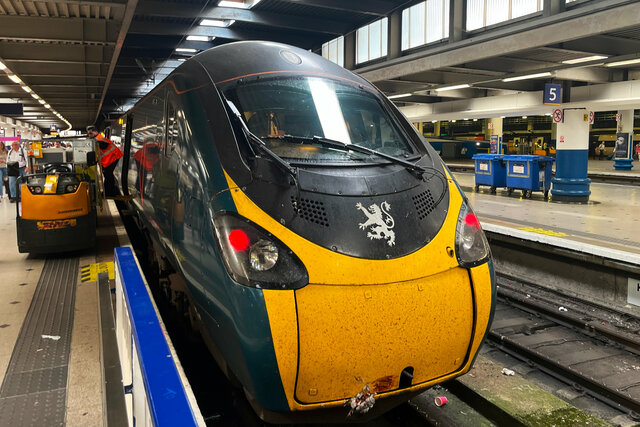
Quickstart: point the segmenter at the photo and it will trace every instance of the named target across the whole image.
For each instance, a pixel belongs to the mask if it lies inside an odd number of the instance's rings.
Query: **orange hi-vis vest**
[[[104,150],[100,148],[101,154],[101,164],[103,168],[105,168],[112,164],[122,157],[123,157],[122,151],[110,140],[100,134],[96,137],[96,141],[101,142],[105,142],[110,145]]]

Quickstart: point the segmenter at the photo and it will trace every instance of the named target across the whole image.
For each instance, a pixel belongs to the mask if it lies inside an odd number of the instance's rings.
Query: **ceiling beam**
[[[209,26],[193,26],[178,24],[164,24],[160,25],[156,23],[136,21],[132,23],[128,33],[133,34],[183,35],[185,36],[192,35],[207,36],[233,40],[265,40],[278,41],[294,45],[305,48],[309,48],[318,42],[317,40],[303,37],[298,33],[291,33],[280,31],[266,30],[262,31],[256,30],[225,28]]]
[[[314,7],[337,10],[341,11],[379,16],[385,16],[392,10],[398,6],[397,2],[374,0],[296,0],[279,0],[284,2]]]
[[[97,120],[110,84],[111,79],[114,73],[124,41],[129,30],[138,2],[138,0],[128,0],[120,30],[118,34],[115,48],[110,62],[105,84],[102,93],[99,105],[97,109],[96,120]]]
[[[198,19],[232,20],[277,28],[282,28],[300,31],[323,33],[337,35],[346,33],[352,29],[352,25],[346,21],[321,19],[310,16],[293,15],[235,8],[212,6],[201,12],[201,5],[178,4],[174,7],[169,7],[170,3],[155,1],[144,1],[136,11],[137,15],[152,16],[181,17]]]
[[[548,17],[529,20],[522,23],[507,26],[503,29],[490,31],[472,38],[422,51],[356,70],[359,74],[373,82],[401,77],[421,72],[489,58],[590,36],[594,34],[610,32],[622,28],[636,26],[640,20],[640,9],[635,1],[632,5],[623,0],[602,0],[572,10]],[[565,31],[570,27],[572,31]]]
[[[121,23],[116,21],[107,21],[103,19],[66,18],[37,17],[0,15],[0,40],[12,40],[46,42],[93,44],[110,44],[116,39]]]
[[[58,4],[62,3],[67,5],[90,6],[95,6],[117,8],[123,8],[127,5],[125,1],[120,1],[82,0],[38,0],[39,3],[43,3]]]

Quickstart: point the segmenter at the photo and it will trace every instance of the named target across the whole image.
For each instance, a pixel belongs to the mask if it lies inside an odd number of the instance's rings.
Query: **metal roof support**
[[[138,0],[128,0],[122,22],[109,68],[100,101],[96,114],[96,120],[98,119],[104,100],[107,91],[121,50],[135,12]]]

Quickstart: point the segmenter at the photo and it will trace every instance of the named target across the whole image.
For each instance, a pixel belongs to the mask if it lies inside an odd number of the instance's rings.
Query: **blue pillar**
[[[590,195],[590,181],[587,177],[589,128],[588,117],[589,112],[584,109],[565,109],[564,114],[564,121],[557,124],[556,145],[556,169],[555,178],[552,179],[553,187],[551,191],[553,201],[586,203]]]

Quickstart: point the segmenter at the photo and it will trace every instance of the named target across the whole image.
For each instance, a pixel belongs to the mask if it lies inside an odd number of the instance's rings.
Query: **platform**
[[[629,170],[614,170],[614,160],[590,160],[588,160],[587,176],[594,182],[605,182],[627,184],[640,185],[640,164],[637,160],[632,162],[633,168]],[[445,160],[445,162],[450,169],[455,172],[466,172],[473,173],[474,169],[474,161],[471,159],[457,159],[453,160]],[[552,169],[555,174],[555,161]]]
[[[590,201],[586,204],[576,204],[556,203],[544,200],[542,193],[533,193],[532,199],[522,199],[520,191],[515,191],[508,197],[506,189],[498,189],[496,194],[491,194],[488,188],[481,188],[477,193],[473,190],[475,181],[474,174],[457,172],[453,174],[469,199],[485,230],[567,248],[583,252],[640,265],[640,232],[638,228],[637,213],[640,190],[637,186],[627,186],[614,184],[592,183]]]
[[[16,205],[4,198],[0,203],[1,230],[4,236],[1,261],[2,279],[0,283],[0,340],[3,344],[0,350],[0,373],[3,379],[0,389],[0,424],[13,426],[102,425],[105,412],[103,390],[102,346],[99,316],[99,302],[96,278],[81,274],[81,267],[98,263],[113,262],[113,247],[129,244],[123,226],[114,226],[113,217],[119,219],[115,205],[111,202],[100,216],[96,250],[89,253],[73,253],[55,256],[40,256],[18,253],[16,241],[15,219]]]

